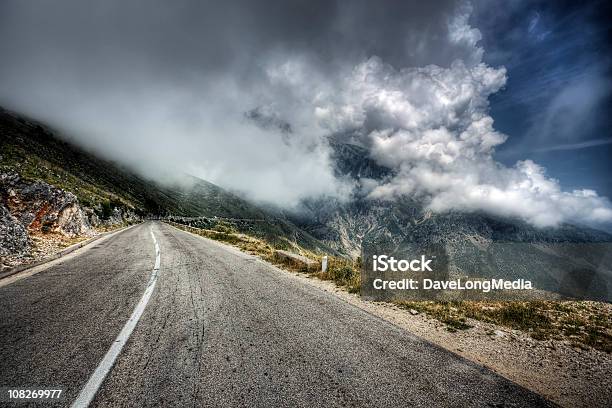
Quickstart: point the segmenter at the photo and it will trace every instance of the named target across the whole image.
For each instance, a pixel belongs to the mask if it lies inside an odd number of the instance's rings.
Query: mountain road
[[[164,223],[149,221],[103,238],[69,255],[45,265],[37,273],[0,284],[0,387],[3,393],[10,389],[62,389],[59,401],[27,402],[33,406],[141,407],[145,406],[192,407],[276,407],[370,407],[525,407],[554,406],[542,397],[486,369],[411,334],[285,272],[237,249],[177,229]],[[0,405],[24,406],[23,402],[10,402],[3,396]]]

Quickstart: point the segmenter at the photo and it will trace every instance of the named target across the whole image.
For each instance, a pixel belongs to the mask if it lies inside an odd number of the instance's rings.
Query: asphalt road
[[[209,406],[230,407],[319,406],[528,407],[552,405],[539,396],[487,370],[412,335],[288,274],[234,249],[160,223],[148,222],[102,239],[31,276],[0,287],[0,387],[23,388],[62,388],[65,396],[58,404],[69,406],[84,387],[143,297],[153,269],[156,257],[151,229],[162,251],[157,283],[142,315],[90,406],[110,407],[127,406]]]

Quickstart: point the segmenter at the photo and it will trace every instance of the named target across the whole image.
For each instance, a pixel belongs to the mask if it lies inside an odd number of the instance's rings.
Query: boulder
[[[37,231],[45,233],[52,232],[60,233],[66,236],[71,237],[86,235],[90,235],[94,233],[87,217],[79,204],[77,197],[72,193],[55,187],[42,181],[28,182],[21,179],[17,173],[10,171],[0,173],[0,190],[5,205],[11,214],[18,219],[20,223],[31,231]]]
[[[26,228],[20,223],[18,219],[11,214],[5,206],[0,204],[0,258],[11,256],[16,257],[27,255],[30,253],[31,245]]]

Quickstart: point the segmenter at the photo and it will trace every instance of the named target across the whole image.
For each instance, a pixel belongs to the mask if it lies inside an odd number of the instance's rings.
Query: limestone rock
[[[45,233],[50,232],[60,233],[66,236],[71,237],[86,235],[92,235],[94,232],[76,197],[73,193],[60,189],[42,181],[30,182],[22,180],[16,172],[10,171],[0,173],[0,191],[5,205],[11,214],[25,227],[31,231],[37,231]]]
[[[26,228],[11,214],[5,206],[0,204],[0,257],[15,256],[19,257],[29,254],[31,247],[31,245]]]

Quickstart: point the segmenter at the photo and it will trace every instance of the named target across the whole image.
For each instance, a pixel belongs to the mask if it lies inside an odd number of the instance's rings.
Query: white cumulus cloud
[[[481,62],[469,65],[459,59],[446,68],[433,65],[423,67],[396,69],[384,63],[380,58],[373,57],[355,67],[328,99],[318,97],[314,111],[320,125],[333,132],[362,131],[364,145],[369,146],[371,155],[379,164],[392,169],[395,176],[374,185],[368,180],[369,197],[390,200],[402,195],[411,195],[422,199],[429,209],[440,212],[451,210],[483,211],[504,216],[519,217],[537,226],[555,226],[563,222],[576,222],[594,224],[612,221],[612,207],[608,199],[591,190],[562,191],[558,181],[546,176],[545,169],[530,160],[520,161],[510,168],[495,161],[493,156],[495,147],[505,142],[506,136],[496,131],[488,109],[488,97],[503,87],[506,81],[505,68],[493,68]],[[470,29],[457,35],[459,39],[468,36],[478,37]]]

